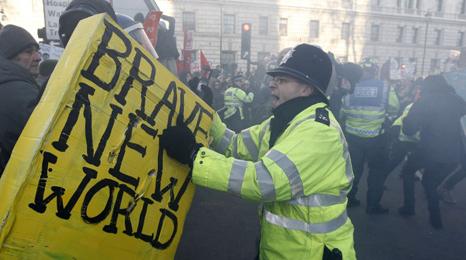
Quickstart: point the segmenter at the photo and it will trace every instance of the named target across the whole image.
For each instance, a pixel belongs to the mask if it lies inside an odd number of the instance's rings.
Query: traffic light
[[[241,29],[241,59],[250,60],[251,46],[251,24],[249,23],[243,23]]]

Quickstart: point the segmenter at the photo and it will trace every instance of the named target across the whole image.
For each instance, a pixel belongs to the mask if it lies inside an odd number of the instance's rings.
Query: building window
[[[258,52],[257,57],[257,61],[260,62],[264,62],[266,58],[270,56],[270,53],[268,52]]]
[[[434,44],[438,46],[440,46],[442,42],[441,43],[442,39],[442,30],[440,29],[436,29],[434,30],[435,34],[435,40]]]
[[[183,12],[183,30],[186,31],[196,31],[196,18],[193,12]]]
[[[196,26],[195,25],[195,13],[193,12],[183,12],[183,30],[190,31],[195,31]]]
[[[222,51],[221,54],[221,64],[234,64],[235,62],[235,52],[233,51]]]
[[[415,5],[415,0],[408,0],[407,4],[407,8],[409,9],[413,9]]]
[[[348,40],[350,35],[350,23],[342,23],[341,35],[341,39],[346,40]]]
[[[235,15],[233,15],[225,14],[223,20],[223,33],[228,34],[234,34],[235,32]]]
[[[371,25],[371,33],[370,37],[371,41],[379,41],[380,26],[378,25],[373,25],[375,24]]]
[[[310,38],[319,38],[319,32],[320,22],[317,20],[311,20],[310,23]]]
[[[397,0],[397,7],[398,9],[402,8],[402,0]]]
[[[288,18],[280,18],[279,28],[279,32],[280,36],[287,36],[288,32]]]
[[[436,59],[431,59],[430,69],[430,73],[434,73],[438,71],[440,67],[440,64],[439,59],[435,58]]]
[[[443,0],[437,0],[437,7],[436,5],[437,9],[436,7],[437,12],[439,12],[439,13],[443,11]]]
[[[421,9],[422,1],[423,0],[417,0],[416,5],[416,9],[419,9],[417,10]]]
[[[260,16],[259,19],[259,34],[262,35],[267,35],[268,33],[268,17],[264,16]]]
[[[353,9],[353,0],[341,0],[341,7],[345,9]]]
[[[464,14],[462,15],[466,14],[466,0],[462,0],[460,11],[460,14]]]
[[[404,34],[404,27],[402,26],[398,26],[397,31],[397,36],[396,41],[397,43],[401,43],[403,42]]]
[[[465,32],[458,32],[458,36],[457,47],[463,47],[464,45],[464,38]]]
[[[417,44],[418,42],[418,40],[419,28],[413,27],[412,42],[413,44]]]

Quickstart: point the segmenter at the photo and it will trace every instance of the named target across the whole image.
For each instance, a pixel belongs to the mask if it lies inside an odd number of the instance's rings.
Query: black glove
[[[341,251],[339,249],[335,248],[331,250],[326,246],[324,246],[323,260],[341,260],[343,259]]]
[[[202,146],[201,144],[197,143],[193,134],[189,128],[185,124],[175,126],[171,126],[165,129],[160,137],[160,145],[164,148],[168,155],[181,163],[186,164],[192,167],[193,162],[195,158],[196,153]]]

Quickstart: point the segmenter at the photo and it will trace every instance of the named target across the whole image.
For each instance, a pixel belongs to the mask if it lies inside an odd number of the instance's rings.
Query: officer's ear
[[[303,88],[301,90],[301,95],[304,96],[309,96],[313,94],[314,92],[315,91],[313,86],[305,84],[303,84]]]

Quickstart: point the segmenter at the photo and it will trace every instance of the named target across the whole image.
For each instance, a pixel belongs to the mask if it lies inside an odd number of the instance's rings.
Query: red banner
[[[162,15],[162,12],[158,11],[150,11],[147,16],[144,22],[143,26],[146,33],[149,39],[155,48],[157,41],[157,32],[160,19]]]

